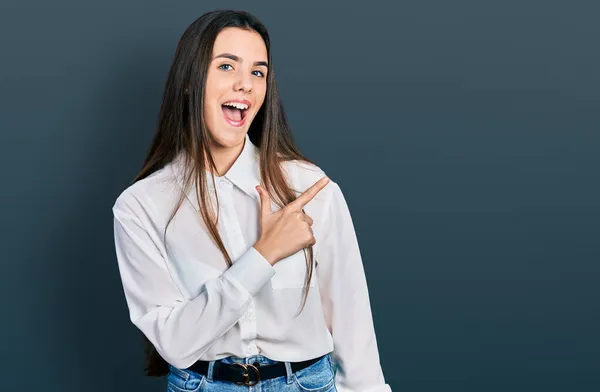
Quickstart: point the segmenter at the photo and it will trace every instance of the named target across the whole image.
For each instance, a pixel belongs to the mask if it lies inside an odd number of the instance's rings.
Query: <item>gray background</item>
[[[0,79],[2,186],[1,361],[2,391],[165,391],[164,381],[143,377],[141,339],[128,318],[114,254],[111,206],[139,169],[154,130],[164,80],[179,36],[197,16],[216,7],[249,9],[264,21],[273,36],[274,63],[286,109],[299,147],[342,186],[353,215],[366,267],[384,374],[395,391],[598,391],[600,387],[599,245],[600,191],[598,172],[600,166],[598,8],[593,1],[372,1],[354,6],[342,1],[315,2],[130,1],[101,1],[2,1],[0,11],[1,72]]]

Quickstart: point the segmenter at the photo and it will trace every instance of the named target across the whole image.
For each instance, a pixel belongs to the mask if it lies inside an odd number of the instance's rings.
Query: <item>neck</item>
[[[217,171],[216,177],[220,177],[225,175],[233,165],[241,153],[243,149],[245,144],[245,139],[240,145],[231,147],[223,146],[211,141],[209,148],[215,164]],[[210,171],[209,167],[209,163],[207,160],[206,165],[207,170]]]

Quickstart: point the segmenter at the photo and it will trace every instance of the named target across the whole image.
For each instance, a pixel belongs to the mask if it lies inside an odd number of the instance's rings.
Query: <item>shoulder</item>
[[[130,185],[121,192],[117,197],[112,208],[115,215],[125,213],[130,213],[138,216],[143,215],[150,215],[170,204],[174,199],[175,195],[175,191],[179,189],[177,182],[170,164],[146,177]]]
[[[340,191],[337,183],[327,174],[323,168],[314,163],[301,160],[290,160],[283,163],[283,167],[287,174],[292,186],[298,195],[304,192],[320,179],[326,176],[330,179],[329,183],[317,194],[313,200],[319,200],[325,202],[330,201],[335,194]]]

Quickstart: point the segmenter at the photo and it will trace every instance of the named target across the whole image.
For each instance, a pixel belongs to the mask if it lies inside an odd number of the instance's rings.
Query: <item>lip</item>
[[[243,119],[239,121],[235,121],[228,118],[222,110],[223,116],[226,122],[232,126],[236,127],[240,127],[244,125],[248,116],[248,112],[252,106],[252,104],[250,101],[243,99],[232,99],[225,101],[221,104],[221,108],[226,103],[239,103],[244,104],[248,106],[248,109],[246,109],[246,114]]]
[[[243,126],[246,120],[247,116],[243,118],[243,119],[239,121],[235,121],[230,119],[226,116],[224,112],[222,112],[224,118],[227,123],[235,127],[239,127]]]
[[[252,103],[248,100],[244,99],[231,99],[226,101],[225,101],[220,105],[223,105],[227,103],[239,103],[244,104],[248,106],[248,110],[252,107]]]

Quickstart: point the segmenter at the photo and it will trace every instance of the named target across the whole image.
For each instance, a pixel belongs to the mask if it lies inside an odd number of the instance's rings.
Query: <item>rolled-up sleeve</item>
[[[157,236],[151,235],[143,221],[143,213],[136,212],[137,208],[135,199],[129,195],[120,197],[113,207],[114,223],[114,237],[118,266],[131,321],[143,332],[159,353],[166,361],[177,367],[186,368],[193,363],[236,323],[243,316],[249,305],[253,295],[274,275],[275,271],[269,262],[255,249],[251,247],[227,270],[221,275],[206,282],[204,290],[192,300],[186,300],[181,294],[171,276],[161,248],[155,240]]]
[[[332,335],[334,344],[333,359],[337,366],[336,377],[336,387],[339,392],[390,392],[391,388],[385,381],[381,366],[371,310],[367,283],[357,238],[350,213],[344,196],[338,184],[332,181],[329,185],[332,189],[323,224],[323,237],[316,253],[317,273],[325,317]]]

